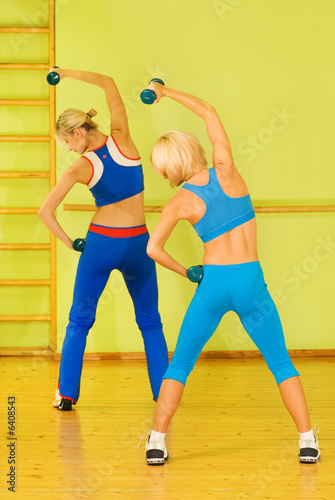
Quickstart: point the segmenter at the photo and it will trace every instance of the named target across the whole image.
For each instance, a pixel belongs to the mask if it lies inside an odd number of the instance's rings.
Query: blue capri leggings
[[[86,239],[86,246],[79,259],[73,297],[73,303],[70,311],[69,320],[63,345],[59,375],[59,391],[62,396],[77,402],[80,390],[80,381],[87,335],[95,320],[98,301],[105,287],[112,270],[117,269],[121,272],[134,305],[136,321],[142,335],[146,354],[148,371],[153,397],[156,401],[158,396],[162,378],[168,366],[168,354],[160,317],[158,310],[158,294],[155,263],[146,253],[146,248],[149,236],[145,226],[138,226],[143,234],[129,237],[125,236],[137,228],[125,228],[117,229],[104,227],[91,224]],[[106,334],[112,334],[110,325],[106,324]],[[107,236],[98,232],[117,234],[117,237]]]
[[[300,375],[291,362],[285,343],[281,322],[275,305],[267,289],[259,261],[234,265],[204,265],[204,277],[197,289],[184,318],[179,335],[175,351],[164,378],[177,380],[185,385],[188,376],[192,370],[201,351],[216,329],[225,313],[232,310],[238,315],[245,329],[262,354],[278,385],[279,383],[291,377]]]

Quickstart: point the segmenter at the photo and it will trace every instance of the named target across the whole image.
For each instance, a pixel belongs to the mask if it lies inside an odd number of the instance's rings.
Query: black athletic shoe
[[[57,389],[55,396],[55,400],[53,401],[53,405],[56,409],[57,408],[62,411],[71,411],[73,402],[71,399],[63,398],[61,396],[58,390]]]

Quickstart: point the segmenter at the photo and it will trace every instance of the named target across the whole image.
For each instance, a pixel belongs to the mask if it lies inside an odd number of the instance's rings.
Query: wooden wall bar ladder
[[[0,250],[31,250],[35,251],[44,250],[50,251],[50,277],[46,279],[0,279],[0,286],[45,286],[50,287],[50,314],[38,314],[4,315],[0,316],[0,322],[50,322],[50,345],[35,347],[24,346],[18,347],[0,347],[0,355],[11,355],[15,354],[30,355],[37,354],[42,355],[52,355],[56,348],[56,244],[55,237],[51,234],[49,243],[0,243]],[[55,115],[55,88],[49,85],[49,99],[0,99],[0,106],[44,106],[49,108],[49,134],[36,136],[26,135],[0,135],[0,141],[9,143],[16,142],[34,142],[49,143],[49,172],[40,172],[0,171],[0,179],[32,179],[45,178],[49,179],[49,188],[53,188],[55,184],[55,146],[53,138]],[[48,26],[42,27],[32,27],[12,26],[0,27],[0,32],[9,34],[20,33],[48,34],[48,61],[44,63],[0,63],[0,70],[46,70],[55,65],[55,0],[48,0],[49,14]],[[0,208],[0,214],[37,214],[39,207],[13,208],[4,208]]]

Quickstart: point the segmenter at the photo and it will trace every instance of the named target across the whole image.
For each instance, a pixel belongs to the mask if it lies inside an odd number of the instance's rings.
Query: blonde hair
[[[84,128],[87,132],[93,129],[97,129],[98,125],[94,122],[93,122],[92,118],[97,115],[97,111],[91,108],[87,114],[81,110],[75,108],[71,108],[64,111],[59,117],[56,124],[55,129],[55,138],[58,143],[62,145],[66,145],[65,136],[68,135],[73,134],[75,129]]]
[[[150,161],[154,170],[159,174],[168,179],[171,186],[178,186],[189,178],[207,167],[207,162],[204,151],[196,137],[189,133],[181,131],[168,131],[159,137],[153,148],[150,157]]]

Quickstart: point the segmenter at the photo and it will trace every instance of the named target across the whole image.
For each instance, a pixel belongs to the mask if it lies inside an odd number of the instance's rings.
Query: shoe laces
[[[142,435],[142,436],[139,441],[138,446],[138,450],[140,447],[140,445],[142,440],[145,436],[149,436],[150,438],[150,435],[151,431],[150,431],[146,433]]]
[[[321,430],[317,428],[317,424],[316,423],[312,429],[314,435],[318,433],[318,432]]]

